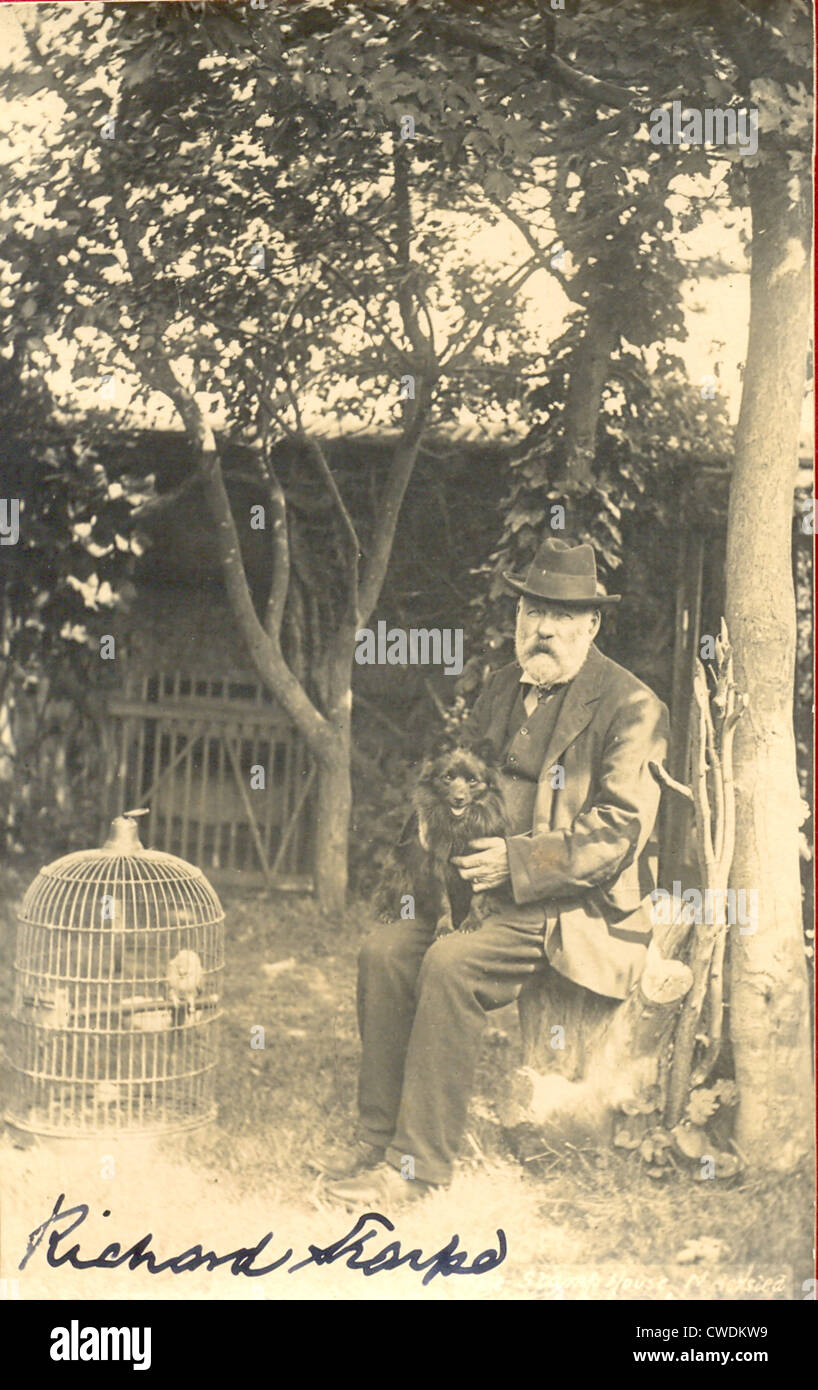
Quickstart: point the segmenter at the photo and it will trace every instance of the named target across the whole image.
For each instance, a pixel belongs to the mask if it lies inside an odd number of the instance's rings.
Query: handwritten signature
[[[55,1269],[67,1264],[74,1269],[112,1269],[126,1266],[133,1271],[143,1265],[151,1275],[166,1272],[181,1274],[204,1268],[210,1271],[227,1265],[232,1275],[259,1278],[285,1266],[290,1275],[311,1265],[322,1266],[344,1261],[348,1267],[369,1276],[405,1266],[423,1275],[422,1284],[427,1285],[437,1276],[484,1274],[502,1264],[507,1255],[507,1241],[503,1229],[497,1229],[498,1248],[483,1251],[469,1263],[469,1253],[460,1247],[460,1236],[456,1234],[440,1249],[426,1258],[420,1248],[403,1252],[400,1240],[393,1240],[375,1250],[370,1243],[384,1233],[396,1230],[392,1222],[379,1212],[362,1213],[350,1231],[327,1246],[308,1245],[309,1255],[288,1265],[294,1253],[292,1248],[267,1265],[254,1264],[273,1239],[273,1231],[268,1232],[253,1246],[237,1248],[221,1256],[197,1243],[181,1253],[160,1261],[152,1249],[153,1233],[149,1232],[123,1252],[119,1242],[111,1242],[94,1258],[81,1258],[79,1243],[61,1250],[62,1243],[88,1218],[90,1207],[83,1203],[64,1209],[65,1194],[59,1194],[50,1216],[29,1235],[27,1250],[17,1268],[24,1269],[50,1229],[46,1245],[46,1262]]]

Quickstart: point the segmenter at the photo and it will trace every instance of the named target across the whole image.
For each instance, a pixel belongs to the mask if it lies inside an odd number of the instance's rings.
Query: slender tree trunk
[[[602,393],[609,373],[611,355],[618,343],[619,333],[615,303],[600,290],[591,305],[584,334],[573,355],[570,371],[570,380],[565,409],[565,470],[568,478],[577,483],[592,482]]]
[[[727,622],[734,647],[737,685],[749,695],[749,706],[737,729],[735,747],[737,822],[731,885],[758,894],[757,930],[730,927],[731,1031],[740,1099],[735,1140],[751,1164],[777,1170],[789,1170],[811,1147],[812,1099],[808,994],[803,944],[798,849],[798,792],[793,716],[796,627],[791,554],[793,500],[807,351],[810,301],[809,180],[804,178],[797,207],[790,203],[793,178],[783,157],[748,171],[753,222],[750,331],[729,506],[727,553]]]
[[[328,698],[326,715],[331,736],[324,740],[318,757],[318,803],[315,831],[314,877],[316,897],[322,912],[336,917],[343,912],[347,886],[347,848],[352,799],[351,786],[351,711],[352,707],[351,672],[354,635],[344,629],[335,634],[327,662],[326,685]]]
[[[347,845],[351,806],[351,779],[350,775],[351,745],[348,720],[346,726],[337,730],[337,745],[330,759],[319,762],[318,779],[318,806],[315,829],[315,863],[314,876],[316,897],[321,910],[328,915],[337,915],[343,911],[347,885]]]

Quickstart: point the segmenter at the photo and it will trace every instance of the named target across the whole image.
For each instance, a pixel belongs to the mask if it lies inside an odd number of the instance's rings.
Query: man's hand
[[[500,885],[509,878],[508,850],[505,839],[497,837],[477,838],[471,842],[471,848],[477,852],[451,858],[452,862],[458,867],[461,877],[470,882],[474,892],[482,892]]]

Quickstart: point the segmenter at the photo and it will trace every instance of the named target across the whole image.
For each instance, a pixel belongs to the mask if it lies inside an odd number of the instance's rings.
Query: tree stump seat
[[[656,938],[649,947],[644,974],[624,1001],[599,996],[551,971],[526,984],[518,1002],[523,1051],[522,1066],[513,1073],[501,1120],[507,1131],[530,1132],[547,1145],[610,1144],[615,1114],[623,1105],[641,1100],[658,1082],[659,1059],[692,982],[692,972],[684,962],[664,956]],[[672,945],[666,933],[665,947]]]

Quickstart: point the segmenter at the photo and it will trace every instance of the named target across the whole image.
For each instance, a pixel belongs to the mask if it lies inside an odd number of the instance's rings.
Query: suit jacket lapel
[[[486,736],[493,744],[499,756],[503,751],[507,744],[509,719],[520,687],[521,670],[517,667],[512,665],[505,674],[505,682],[492,701],[492,710]]]
[[[591,645],[585,662],[568,689],[550,740],[546,749],[543,767],[543,775],[557,762],[564,751],[588,724],[593,716],[595,704],[601,696],[603,658],[597,647]]]

